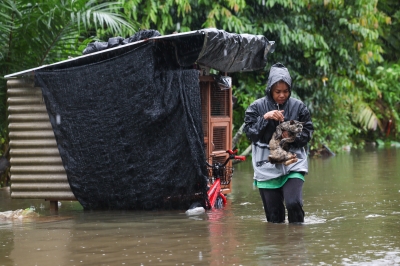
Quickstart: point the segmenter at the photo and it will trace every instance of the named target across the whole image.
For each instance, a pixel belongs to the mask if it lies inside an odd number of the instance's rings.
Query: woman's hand
[[[264,119],[269,120],[284,121],[284,116],[283,114],[284,110],[274,110],[269,112],[268,112],[263,115]]]

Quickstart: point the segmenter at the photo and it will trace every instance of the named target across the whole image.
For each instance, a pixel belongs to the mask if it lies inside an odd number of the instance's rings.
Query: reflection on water
[[[51,214],[48,209],[48,203],[40,200],[10,200],[7,189],[0,189],[0,212],[34,207],[41,217],[27,220],[0,221],[0,265],[400,265],[400,154],[399,149],[369,149],[340,155],[327,159],[310,159],[310,173],[306,178],[304,189],[304,207],[306,216],[304,225],[272,224],[266,222],[258,192],[252,185],[252,171],[250,160],[235,166],[232,194],[228,195],[228,205],[223,209],[196,216],[188,216],[182,211],[139,212],[121,211],[83,211],[78,202],[62,202],[57,215]]]

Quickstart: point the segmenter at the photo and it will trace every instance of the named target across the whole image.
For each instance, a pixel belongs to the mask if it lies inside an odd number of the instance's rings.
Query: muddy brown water
[[[221,210],[210,211],[203,215],[189,217],[182,211],[133,212],[129,211],[84,211],[78,202],[62,201],[57,214],[49,213],[49,203],[41,200],[26,200],[10,199],[8,188],[0,189],[0,212],[33,207],[41,217],[29,219],[0,221],[0,265],[190,265],[400,265],[400,149],[368,149],[341,154],[327,159],[310,159],[310,172],[304,187],[304,206],[306,217],[304,225],[272,224],[266,222],[258,192],[252,185],[252,167],[249,161],[235,165],[232,194],[228,195],[228,204]]]

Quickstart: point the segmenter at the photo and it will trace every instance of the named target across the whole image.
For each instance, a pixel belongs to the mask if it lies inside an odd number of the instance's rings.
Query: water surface
[[[126,211],[84,211],[78,202],[62,201],[57,214],[49,213],[49,203],[41,200],[28,200],[10,199],[8,189],[0,189],[0,212],[34,207],[40,216],[36,218],[0,222],[0,265],[180,265],[400,265],[400,149],[369,149],[354,151],[326,159],[310,159],[310,173],[306,177],[303,199],[306,216],[304,225],[274,224],[266,222],[258,192],[252,185],[252,169],[249,161],[235,165],[232,195],[228,195],[228,204],[224,209],[211,211],[199,216],[187,216],[183,211],[156,211],[148,212]]]

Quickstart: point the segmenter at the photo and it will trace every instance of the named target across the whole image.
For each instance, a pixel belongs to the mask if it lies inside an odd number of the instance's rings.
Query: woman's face
[[[272,97],[276,103],[281,104],[283,104],[288,99],[290,94],[289,87],[285,82],[279,82],[274,85],[273,86],[271,91],[272,93]]]

